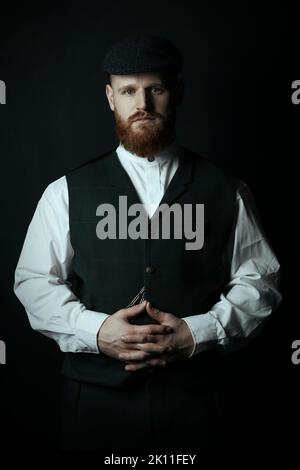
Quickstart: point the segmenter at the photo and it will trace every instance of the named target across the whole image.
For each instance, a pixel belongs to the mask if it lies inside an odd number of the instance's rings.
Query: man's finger
[[[170,345],[169,344],[141,343],[135,343],[135,347],[136,349],[144,351],[148,353],[159,354],[167,353],[172,352],[174,348]]]
[[[119,359],[126,362],[129,361],[139,361],[144,360],[151,356],[151,353],[150,353],[143,351],[136,350],[132,350],[132,351],[123,352],[119,353],[118,358]]]
[[[168,353],[172,352],[174,348],[170,345],[162,345],[150,343],[145,343],[141,344],[137,343],[136,346],[136,348],[146,352],[148,353],[159,354]]]
[[[163,367],[166,365],[166,361],[165,360],[157,359],[152,359],[154,360],[150,360],[143,362],[141,362],[137,364],[128,364],[125,366],[125,370],[130,371],[134,371],[152,366]]]
[[[133,325],[136,330],[136,333],[143,334],[163,334],[170,333],[174,331],[172,327],[168,325],[161,325],[151,324],[149,325]]]
[[[159,336],[157,333],[157,335],[145,334],[133,334],[129,335],[125,335],[121,337],[121,339],[124,343],[128,344],[135,343],[154,343],[158,342],[160,338],[164,338],[166,336],[164,335]]]

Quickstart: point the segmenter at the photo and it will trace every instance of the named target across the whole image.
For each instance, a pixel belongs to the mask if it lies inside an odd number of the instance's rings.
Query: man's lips
[[[146,117],[142,118],[138,118],[133,121],[134,122],[139,121],[143,121],[154,120],[154,118]]]

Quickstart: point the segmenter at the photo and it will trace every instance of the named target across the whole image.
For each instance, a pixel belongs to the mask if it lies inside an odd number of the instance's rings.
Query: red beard
[[[171,113],[166,117],[158,113],[148,113],[138,112],[132,116],[125,123],[116,110],[115,113],[115,127],[116,133],[120,141],[126,150],[139,156],[143,157],[157,154],[169,145],[174,137],[175,121],[175,113]],[[132,124],[137,118],[141,118],[144,117],[157,118],[153,121],[148,123]]]

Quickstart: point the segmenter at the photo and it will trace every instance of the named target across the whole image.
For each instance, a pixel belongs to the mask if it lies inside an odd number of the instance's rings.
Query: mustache
[[[154,119],[157,117],[163,119],[163,117],[162,115],[158,113],[148,114],[142,113],[144,114],[138,113],[136,113],[128,119],[129,123],[130,124],[138,119]]]

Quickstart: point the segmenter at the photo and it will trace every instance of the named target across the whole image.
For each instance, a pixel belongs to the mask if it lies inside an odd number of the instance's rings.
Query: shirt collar
[[[180,151],[180,147],[176,137],[165,149],[158,153],[154,155],[155,159],[152,162],[147,159],[147,157],[141,157],[135,154],[130,152],[126,149],[124,147],[120,142],[116,150],[118,157],[122,159],[127,159],[141,166],[146,167],[157,164],[158,163],[162,165],[163,164],[174,159],[179,156]]]

